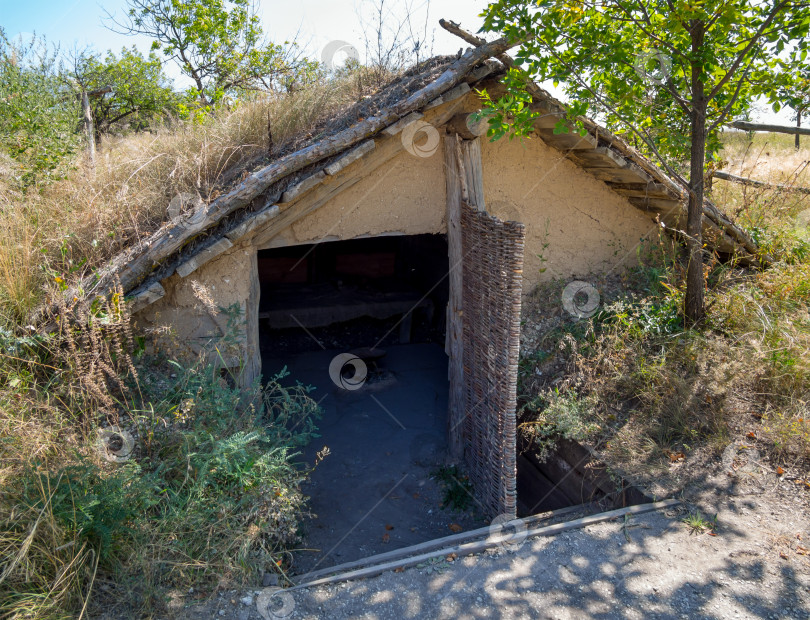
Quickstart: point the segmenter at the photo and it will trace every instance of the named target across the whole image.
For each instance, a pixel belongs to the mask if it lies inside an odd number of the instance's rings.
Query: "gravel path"
[[[530,539],[518,545],[492,550],[480,555],[436,562],[363,580],[289,592],[269,597],[271,589],[223,593],[204,603],[175,610],[178,618],[222,618],[244,620],[279,617],[344,619],[499,618],[782,618],[810,619],[810,524],[804,510],[754,494],[730,496],[709,484],[691,503],[668,511],[655,512],[589,526],[550,537]],[[682,518],[698,509],[705,515],[718,515],[716,535],[692,533]]]

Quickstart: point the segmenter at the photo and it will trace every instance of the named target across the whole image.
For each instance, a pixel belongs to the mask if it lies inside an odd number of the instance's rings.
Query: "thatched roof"
[[[337,118],[325,120],[312,134],[295,142],[271,162],[266,162],[219,198],[169,222],[140,243],[125,250],[81,286],[85,293],[103,294],[117,281],[135,301],[134,310],[162,296],[161,280],[175,273],[185,276],[215,256],[229,248],[244,235],[278,216],[284,222],[285,205],[302,193],[311,191],[332,174],[374,150],[379,137],[392,135],[433,107],[466,96],[471,89],[486,85],[492,88],[506,68],[491,57],[500,55],[510,46],[502,39],[471,49],[457,57],[437,57],[417,66],[374,95],[352,106]],[[676,236],[685,212],[687,191],[631,146],[591,120],[583,119],[588,132],[583,138],[576,134],[553,134],[553,127],[566,110],[548,92],[532,85],[533,107],[542,114],[534,125],[542,141],[559,150],[579,167],[601,180],[637,208],[656,216]],[[707,200],[704,206],[704,231],[715,248],[753,262],[758,250],[750,238]]]

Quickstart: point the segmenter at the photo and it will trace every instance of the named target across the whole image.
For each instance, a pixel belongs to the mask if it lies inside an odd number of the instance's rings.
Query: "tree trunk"
[[[705,153],[706,149],[706,112],[708,103],[702,78],[701,55],[705,29],[705,24],[701,21],[694,21],[691,34],[692,44],[691,79],[692,85],[691,142],[688,214],[687,225],[687,244],[689,256],[688,262],[685,305],[684,309],[687,322],[694,324],[699,322],[705,317],[704,296],[705,285],[703,263],[702,218],[703,214]]]
[[[87,141],[88,155],[91,165],[95,166],[96,152],[95,131],[88,93],[82,89],[81,102],[83,114],[83,123]]]
[[[795,112],[797,113],[796,124],[797,129],[801,127],[802,109],[800,108]],[[798,150],[800,149],[800,136],[798,132],[795,136],[795,149]]]

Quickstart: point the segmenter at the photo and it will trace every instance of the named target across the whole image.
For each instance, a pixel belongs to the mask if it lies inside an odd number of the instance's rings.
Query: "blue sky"
[[[91,46],[100,51],[134,45],[144,52],[148,51],[151,42],[145,36],[129,37],[115,33],[104,27],[102,20],[107,12],[124,15],[125,0],[0,0],[0,23],[9,37],[36,32],[66,50]],[[364,48],[363,35],[363,21],[370,17],[368,11],[374,0],[259,0],[258,5],[265,32],[276,41],[296,38],[313,57],[320,57],[320,52],[330,41],[339,40],[348,42],[362,52]],[[443,17],[458,22],[468,30],[476,31],[480,26],[480,20],[477,16],[487,4],[486,0],[388,0],[388,5],[400,7],[407,1],[415,7],[416,21],[424,22],[426,14],[425,7],[429,4],[429,30],[433,30],[433,54],[453,53],[466,44],[438,27],[438,20]],[[787,110],[777,115],[768,110],[756,115],[757,121],[789,123]],[[167,73],[174,79],[177,86],[182,86],[186,83],[175,67],[167,66]],[[558,96],[556,89],[549,88]]]
[[[53,42],[58,42],[66,49],[91,45],[99,50],[116,49],[135,44],[143,51],[148,51],[150,42],[144,37],[129,37],[113,33],[102,25],[105,10],[113,14],[124,15],[125,0],[0,0],[0,23],[11,38],[21,33],[29,34],[35,32]],[[275,41],[296,38],[315,56],[330,41],[338,39],[347,41],[362,51],[362,28],[359,13],[366,13],[369,7],[368,0],[296,0],[292,2],[261,0],[258,5],[265,32]],[[431,0],[429,17],[435,32],[434,53],[453,53],[463,45],[461,41],[438,27],[438,19],[444,17],[461,23],[470,29],[477,30],[481,22],[477,16],[488,3],[484,0]],[[426,1],[414,0],[418,19],[424,20]],[[395,0],[389,4],[401,6],[403,0]]]

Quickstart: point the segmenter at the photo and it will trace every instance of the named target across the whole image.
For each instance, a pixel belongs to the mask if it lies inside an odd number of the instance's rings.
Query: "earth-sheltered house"
[[[444,330],[449,366],[448,440],[452,453],[463,459],[479,499],[492,514],[515,514],[516,389],[521,323],[521,300],[546,278],[575,279],[634,264],[639,245],[658,243],[662,230],[676,240],[685,224],[687,192],[620,138],[586,119],[587,134],[553,132],[565,109],[540,88],[533,88],[533,108],[539,113],[531,139],[488,141],[485,124],[473,115],[481,109],[480,88],[496,94],[505,66],[492,58],[506,49],[490,43],[451,58],[438,58],[424,63],[369,99],[359,102],[304,146],[265,165],[209,204],[190,204],[146,240],[117,257],[85,290],[100,291],[115,279],[129,296],[134,319],[140,327],[169,326],[187,354],[194,354],[222,333],[224,318],[206,310],[198,301],[194,289],[203,286],[217,306],[240,308],[238,355],[221,363],[238,368],[242,382],[251,382],[261,375],[260,329],[297,327],[308,329],[361,317],[398,318],[400,341],[408,341],[412,315],[423,312]],[[751,261],[757,248],[743,232],[707,201],[704,208],[704,233],[716,251]]]

